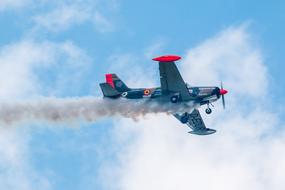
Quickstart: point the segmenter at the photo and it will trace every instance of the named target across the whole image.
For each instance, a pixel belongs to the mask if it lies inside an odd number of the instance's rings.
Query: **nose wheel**
[[[208,103],[207,106],[206,111],[205,109],[206,114],[211,114],[212,113],[212,109],[210,108],[210,104],[213,108],[214,106],[214,105],[210,103]]]
[[[208,114],[211,114],[212,113],[212,109],[208,107],[205,111],[207,115]]]

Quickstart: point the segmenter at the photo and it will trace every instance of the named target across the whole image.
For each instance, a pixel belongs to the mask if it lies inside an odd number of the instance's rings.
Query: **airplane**
[[[130,88],[115,74],[105,74],[106,81],[100,85],[104,97],[116,99],[116,98],[139,99],[147,98],[162,104],[170,102],[179,106],[189,106],[191,112],[182,112],[172,113],[173,116],[179,120],[182,124],[186,124],[191,130],[189,133],[197,135],[209,135],[214,133],[217,131],[206,127],[198,109],[203,105],[208,105],[205,110],[206,114],[211,114],[213,110],[209,107],[214,105],[212,103],[221,98],[224,110],[225,108],[225,100],[224,95],[228,93],[228,91],[224,89],[222,83],[220,88],[215,86],[198,87],[194,87],[184,82],[176,65],[175,61],[181,60],[181,56],[171,55],[166,55],[158,57],[152,59],[159,63],[160,80],[161,86],[157,88]]]

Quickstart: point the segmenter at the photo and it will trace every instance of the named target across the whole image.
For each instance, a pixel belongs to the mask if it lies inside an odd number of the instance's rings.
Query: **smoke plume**
[[[146,101],[145,99],[139,100],[115,99],[108,99],[93,97],[85,97],[81,98],[42,98],[38,100],[20,102],[0,103],[0,123],[9,124],[14,124],[19,122],[32,121],[42,121],[61,122],[81,120],[92,122],[105,117],[117,116],[121,116],[137,120],[139,116],[143,116],[149,113],[159,113],[164,112],[169,113],[177,111],[183,111],[184,108],[168,103],[161,104],[151,101]]]

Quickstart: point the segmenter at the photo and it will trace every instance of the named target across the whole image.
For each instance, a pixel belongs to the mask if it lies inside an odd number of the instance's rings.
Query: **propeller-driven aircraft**
[[[181,59],[181,57],[174,55],[167,55],[154,58],[153,60],[159,63],[160,80],[161,86],[157,88],[129,88],[123,81],[118,78],[116,74],[105,74],[106,82],[100,84],[104,97],[111,98],[117,98],[138,99],[147,98],[160,103],[170,103],[180,106],[189,106],[189,112],[182,112],[172,113],[172,115],[178,119],[182,124],[186,124],[192,130],[188,133],[199,135],[207,135],[215,133],[216,130],[208,128],[205,125],[198,109],[200,106],[205,105],[207,106],[205,110],[206,114],[211,114],[213,110],[209,107],[214,105],[212,103],[222,98],[223,108],[225,108],[225,100],[224,96],[228,91],[224,89],[222,83],[220,87],[213,86],[201,87],[193,87],[184,82],[174,62]]]

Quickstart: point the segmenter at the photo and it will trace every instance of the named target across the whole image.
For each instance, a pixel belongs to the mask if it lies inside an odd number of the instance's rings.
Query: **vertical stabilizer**
[[[105,75],[106,81],[106,83],[110,85],[111,87],[115,89],[119,92],[125,92],[130,90],[124,82],[115,74],[107,74]]]

